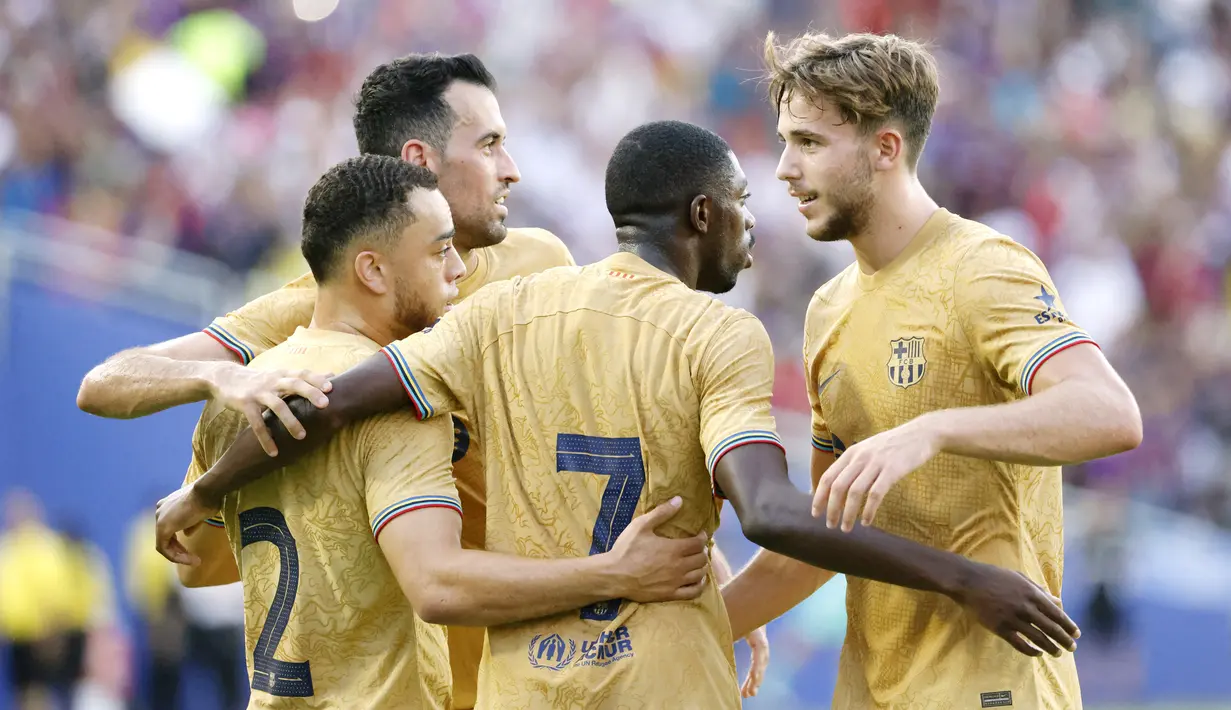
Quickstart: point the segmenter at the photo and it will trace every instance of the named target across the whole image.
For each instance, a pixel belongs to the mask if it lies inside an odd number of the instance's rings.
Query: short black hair
[[[336,272],[338,259],[356,239],[364,237],[394,238],[416,218],[408,201],[411,191],[418,189],[437,190],[437,178],[430,170],[392,157],[375,155],[364,155],[345,160],[329,169],[310,190],[304,205],[301,250],[317,282],[326,283]]]
[[[639,126],[623,137],[615,148],[606,170],[605,187],[607,209],[619,228],[632,215],[664,215],[685,209],[698,194],[712,195],[732,178],[733,168],[729,155],[731,149],[727,142],[715,133],[698,125],[679,121],[656,121]]]
[[[356,107],[353,124],[360,153],[399,157],[403,146],[408,140],[418,139],[442,151],[450,136],[456,117],[443,95],[454,82],[461,81],[495,90],[495,79],[479,58],[472,54],[446,55],[438,53],[416,53],[395,59],[379,66],[365,78],[355,101]]]

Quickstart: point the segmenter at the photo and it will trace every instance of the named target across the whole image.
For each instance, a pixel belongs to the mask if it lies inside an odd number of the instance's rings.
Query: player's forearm
[[[745,536],[757,545],[808,564],[835,572],[909,588],[955,596],[960,593],[975,564],[960,556],[929,547],[868,527],[860,527],[849,533],[827,528],[823,520],[812,518],[810,497],[794,488],[789,482],[772,476],[741,509],[734,499]]]
[[[952,596],[960,595],[979,570],[979,565],[960,556],[932,548],[867,527],[860,527],[849,533],[827,527],[824,520],[812,518],[811,497],[796,488],[788,479],[785,457],[781,449],[767,444],[749,444],[730,451],[715,466],[715,480],[735,509],[745,536],[759,546],[805,563],[831,571],[919,590],[937,592]]]
[[[78,407],[88,413],[102,417],[125,419],[142,417],[173,407],[206,399],[211,395],[211,383],[218,369],[224,367],[236,367],[240,365],[219,361],[182,361],[139,350],[133,350],[114,356],[91,370],[82,381],[77,398]]]
[[[1059,383],[1042,392],[1016,402],[987,406],[941,410],[922,415],[907,426],[919,426],[937,439],[941,451],[962,456],[1020,464],[1049,466],[1070,464],[1110,456],[1134,448],[1141,441],[1140,419],[1135,402],[1125,400],[1125,394],[1097,383],[1074,380]]]
[[[552,615],[621,596],[620,578],[603,555],[580,558],[545,560],[463,549],[443,560],[438,560],[426,579],[417,581],[420,587],[415,604],[417,613],[427,622],[460,626],[493,626]]]
[[[286,398],[287,405],[306,431],[304,440],[293,437],[277,417],[266,410],[264,419],[277,447],[278,455],[272,458],[266,454],[250,428],[245,428],[230,447],[208,472],[193,484],[198,500],[210,507],[220,507],[223,496],[294,462],[325,444],[346,425],[380,413],[409,405],[396,373],[382,355],[377,354],[333,380],[327,408],[318,408],[304,398],[297,396]]]
[[[732,628],[733,638],[738,640],[782,615],[802,602],[833,577],[835,573],[762,549],[753,558],[751,562],[723,587],[722,592]]]

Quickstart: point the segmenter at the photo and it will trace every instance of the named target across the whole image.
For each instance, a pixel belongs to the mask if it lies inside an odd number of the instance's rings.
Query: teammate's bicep
[[[141,348],[136,348],[131,352],[142,352],[182,362],[198,361],[203,362],[230,361],[242,362],[241,357],[234,351],[228,348],[203,331],[199,331]]]
[[[1087,382],[1095,382],[1117,387],[1124,387],[1123,381],[1115,371],[1099,348],[1086,344],[1086,347],[1075,347],[1057,354],[1039,367],[1032,385],[1032,393],[1040,393],[1064,381],[1079,380]]]
[[[432,606],[443,601],[439,585],[440,571],[449,568],[450,556],[461,553],[461,518],[455,511],[438,507],[425,507],[390,520],[379,534],[378,543],[407,599],[420,615],[432,616]]]

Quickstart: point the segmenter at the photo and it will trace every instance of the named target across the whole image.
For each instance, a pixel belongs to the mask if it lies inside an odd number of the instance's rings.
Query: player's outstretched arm
[[[704,590],[708,558],[705,553],[706,535],[674,540],[656,535],[655,530],[678,512],[682,503],[678,497],[633,520],[608,553],[569,559],[535,559],[461,548],[461,521],[456,511],[445,508],[424,508],[397,517],[380,528],[378,541],[398,581],[419,616],[430,623],[464,626],[491,626],[552,615],[603,601],[622,598],[642,602],[652,602],[694,599]]]
[[[280,453],[277,457],[267,456],[251,427],[243,429],[225,453],[203,476],[160,501],[156,521],[157,549],[172,562],[182,562],[182,555],[171,545],[176,533],[203,521],[220,508],[225,495],[292,463],[328,442],[339,431],[348,424],[382,412],[393,411],[409,405],[400,379],[383,354],[376,354],[333,380],[329,406],[320,409],[300,396],[291,396],[284,401],[295,418],[302,423],[306,434],[302,440],[292,437],[279,419],[266,411],[264,418]]]
[[[280,397],[293,394],[307,398],[320,408],[326,406],[330,375],[299,371],[258,371],[244,367],[235,353],[205,333],[199,332],[149,346],[129,349],[116,354],[91,370],[83,379],[77,397],[78,407],[85,412],[103,417],[125,419],[142,417],[173,407],[206,399],[216,399],[229,408],[243,413],[254,430],[264,450],[272,456],[278,452],[262,419],[262,411],[269,408],[296,437],[304,436],[304,430]]]
[[[93,368],[84,377],[77,396],[77,407],[88,413],[103,417],[124,419],[141,417],[176,406],[206,399],[210,396],[216,374],[228,366],[239,366],[238,356],[204,333],[198,332],[149,346],[132,348],[119,352]]]
[[[1025,655],[1060,654],[1060,647],[1073,651],[1078,628],[1059,606],[1057,600],[1023,575],[980,563],[873,529],[862,527],[848,534],[826,528],[824,522],[811,518],[811,496],[795,488],[788,478],[785,456],[781,449],[769,444],[752,443],[729,451],[716,463],[715,480],[734,507],[746,538],[767,549],[823,569],[919,590],[942,593],[975,613],[981,623]]]

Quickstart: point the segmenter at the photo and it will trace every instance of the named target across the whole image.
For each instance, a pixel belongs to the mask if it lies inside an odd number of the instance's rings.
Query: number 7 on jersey
[[[632,520],[645,482],[645,472],[639,437],[609,438],[572,434],[557,434],[557,471],[585,473],[608,477],[593,531],[590,556],[609,551],[616,540]],[[589,620],[610,621],[617,617],[622,600],[614,599],[586,606],[581,611],[581,618]]]

